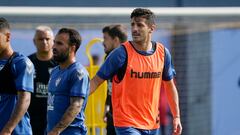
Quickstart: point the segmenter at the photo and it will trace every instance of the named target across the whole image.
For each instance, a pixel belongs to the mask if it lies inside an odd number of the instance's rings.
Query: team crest
[[[60,76],[56,81],[55,84],[56,88],[57,87],[61,80]]]

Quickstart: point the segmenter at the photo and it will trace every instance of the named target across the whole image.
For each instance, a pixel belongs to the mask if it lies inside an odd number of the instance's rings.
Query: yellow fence
[[[100,135],[104,135],[104,130],[106,126],[106,125],[103,120],[104,113],[104,109],[107,92],[107,85],[106,80],[91,96],[90,94],[88,101],[85,112],[86,120],[86,124],[88,128],[88,135],[95,135],[99,134]],[[88,67],[86,67],[89,73],[90,78],[91,78],[95,75],[99,68],[99,66],[95,65],[93,65],[93,60],[91,55],[90,52],[91,47],[98,42],[102,42],[102,39],[98,38],[94,38],[96,39],[91,40],[87,46],[86,49],[86,53],[90,63]]]

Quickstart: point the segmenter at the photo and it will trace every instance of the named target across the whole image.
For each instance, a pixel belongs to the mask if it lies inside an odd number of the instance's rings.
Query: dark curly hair
[[[105,26],[102,30],[103,33],[108,33],[111,37],[112,38],[118,37],[121,43],[126,42],[127,40],[127,29],[124,25],[118,24],[114,25],[111,25]]]
[[[0,30],[6,29],[10,29],[10,24],[9,23],[5,18],[1,17],[0,18]]]
[[[153,12],[151,10],[142,8],[136,8],[136,10],[135,8],[131,14],[130,18],[132,19],[134,17],[142,17],[146,19],[148,24],[150,25],[155,24],[155,16]]]

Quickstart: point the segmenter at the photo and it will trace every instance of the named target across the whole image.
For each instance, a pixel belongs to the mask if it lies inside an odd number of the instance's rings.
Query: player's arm
[[[163,81],[165,89],[165,93],[167,94],[168,100],[172,114],[174,118],[180,117],[179,104],[178,94],[177,89],[173,80],[175,75],[176,75],[175,70],[172,63],[170,52],[165,47],[165,55],[164,62],[163,77]]]
[[[127,59],[127,56],[125,48],[122,46],[120,46],[112,51],[107,58],[97,73],[97,75],[92,78],[90,84],[90,94],[91,94],[97,89],[99,85],[101,85],[104,81],[105,80],[111,79],[125,63]]]
[[[66,128],[70,125],[79,113],[81,110],[84,100],[84,98],[80,97],[71,97],[70,100],[70,105],[65,112],[61,119],[56,125],[48,134],[49,135],[58,135]]]
[[[177,135],[181,134],[182,130],[181,122],[180,120],[180,116],[179,101],[177,89],[174,83],[173,79],[169,80],[171,81],[164,81],[165,90],[167,97],[171,112],[172,112],[173,118],[173,133]]]
[[[90,91],[89,95],[91,95],[99,86],[100,85],[105,81],[105,80],[101,78],[97,75],[96,75],[91,79],[90,84]]]
[[[169,80],[171,81],[164,81],[165,92],[166,92],[168,100],[170,107],[173,117],[174,118],[178,118],[180,117],[179,104],[178,94],[177,89],[174,83],[173,79]]]
[[[182,128],[180,118],[179,100],[178,95],[177,89],[175,85],[174,80],[173,81],[175,74],[176,74],[174,69],[173,66],[170,53],[168,50],[168,49],[165,48],[165,58],[163,74],[163,81],[165,88],[165,92],[167,96],[168,101],[170,108],[171,111],[173,116],[173,135],[177,135],[181,134],[182,130]]]
[[[18,98],[15,109],[14,110],[10,118],[4,127],[1,132],[1,134],[7,134],[5,135],[9,134],[10,135],[16,126],[22,118],[27,111],[27,110],[29,106],[31,97],[31,93],[30,92],[22,91],[18,91]]]

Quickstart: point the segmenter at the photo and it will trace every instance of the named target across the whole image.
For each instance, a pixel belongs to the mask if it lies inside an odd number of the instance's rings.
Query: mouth
[[[55,49],[53,49],[53,55],[57,55],[57,50]]]
[[[139,35],[132,35],[133,38],[137,38],[141,36]]]
[[[137,33],[134,33],[133,32],[132,37],[138,37],[141,36]]]

